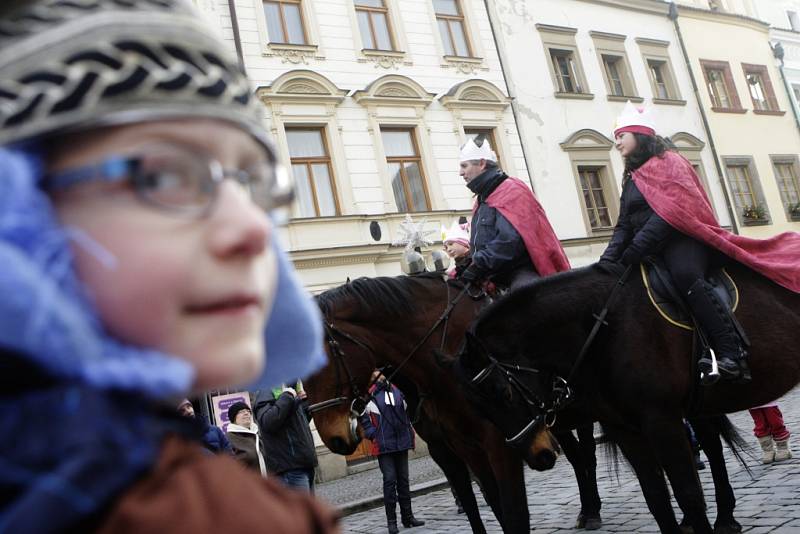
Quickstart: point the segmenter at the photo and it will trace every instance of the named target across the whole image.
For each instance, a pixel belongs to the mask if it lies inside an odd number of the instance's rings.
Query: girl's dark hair
[[[656,135],[648,135],[637,133],[633,133],[637,143],[636,149],[624,159],[625,165],[623,176],[623,180],[627,181],[630,177],[632,173],[652,157],[656,156],[660,156],[666,151],[674,148],[674,144],[669,139]]]

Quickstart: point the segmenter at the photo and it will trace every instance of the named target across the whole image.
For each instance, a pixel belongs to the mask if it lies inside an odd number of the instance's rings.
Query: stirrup
[[[718,363],[714,351],[709,347],[705,354],[698,362],[698,367],[700,371],[700,381],[703,386],[710,386],[716,383],[720,378]]]

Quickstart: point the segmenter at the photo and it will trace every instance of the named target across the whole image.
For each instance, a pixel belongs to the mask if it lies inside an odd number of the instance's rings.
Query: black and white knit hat
[[[11,10],[4,9],[0,15],[0,146],[35,139],[58,133],[95,127],[153,120],[197,117],[222,119],[241,127],[259,141],[274,159],[274,151],[262,122],[263,110],[236,59],[224,42],[206,24],[189,0],[30,0]]]

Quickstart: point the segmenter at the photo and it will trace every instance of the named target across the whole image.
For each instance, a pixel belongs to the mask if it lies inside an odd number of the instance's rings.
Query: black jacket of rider
[[[463,273],[462,278],[468,281],[489,278],[499,285],[507,285],[514,272],[523,267],[533,270],[533,266],[523,239],[511,223],[499,211],[487,204],[486,199],[508,176],[497,167],[491,167],[470,181],[467,186],[477,197],[478,206],[472,220],[470,242],[472,263]]]
[[[624,183],[620,201],[620,214],[611,239],[608,246],[600,260],[607,261],[621,262],[627,265],[639,263],[644,257],[657,253],[669,239],[679,232],[673,228],[652,209],[632,179],[628,178]]]

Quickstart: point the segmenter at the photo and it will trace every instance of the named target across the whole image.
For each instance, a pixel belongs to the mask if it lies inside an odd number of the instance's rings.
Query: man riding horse
[[[521,180],[509,176],[498,167],[496,154],[492,150],[489,141],[479,136],[468,141],[462,148],[460,154],[460,173],[469,188],[475,195],[470,241],[472,260],[470,265],[461,275],[461,279],[467,283],[490,281],[499,289],[513,289],[531,282],[539,277],[570,269],[569,262],[552,228],[542,207],[531,191]]]
[[[799,235],[793,233],[785,233],[766,240],[757,240],[735,235],[721,228],[716,219],[709,200],[691,164],[679,154],[670,150],[665,140],[656,134],[654,125],[647,112],[640,112],[629,102],[619,119],[614,134],[617,148],[625,161],[619,218],[610,242],[600,261],[620,262],[625,265],[636,265],[647,256],[656,256],[661,259],[714,351],[721,378],[743,383],[751,379],[745,351],[731,315],[713,291],[706,278],[710,268],[722,254],[740,262],[796,293],[800,288],[800,281],[793,266],[799,260],[791,251]],[[701,362],[701,367],[710,365],[710,360]]]

